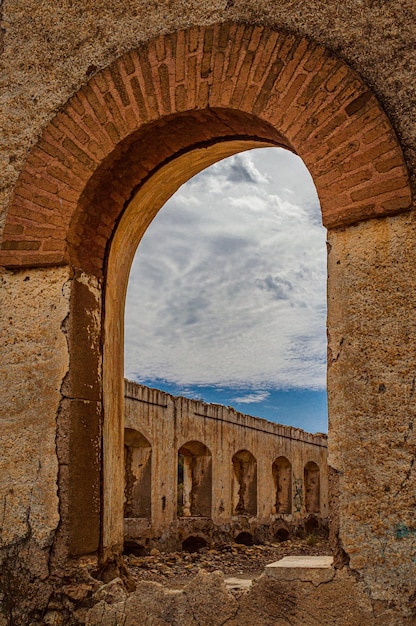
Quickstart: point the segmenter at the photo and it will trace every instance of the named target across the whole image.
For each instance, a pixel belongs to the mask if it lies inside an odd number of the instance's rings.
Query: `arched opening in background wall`
[[[257,515],[257,463],[255,457],[247,450],[239,450],[232,458],[233,471],[232,480],[232,510],[234,515],[253,516]]]
[[[305,502],[305,509],[307,513],[313,513],[320,514],[320,470],[318,466],[315,462],[310,461],[305,465],[304,472]]]
[[[205,445],[197,441],[191,441],[180,447],[178,454],[178,484],[177,489],[178,517],[210,517],[212,508],[212,460],[211,453]]]
[[[124,513],[124,518],[151,518],[152,471],[152,447],[148,440],[139,432],[133,429],[125,428],[124,446],[125,456],[125,490]]]
[[[272,469],[275,491],[275,502],[272,509],[274,514],[290,514],[292,511],[292,468],[291,464],[287,458],[282,456],[276,459],[273,464]]]

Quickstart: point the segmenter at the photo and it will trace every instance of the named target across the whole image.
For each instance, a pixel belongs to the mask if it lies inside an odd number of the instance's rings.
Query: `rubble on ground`
[[[183,551],[165,553],[153,548],[148,556],[125,555],[124,559],[135,581],[150,581],[157,582],[168,588],[180,588],[192,579],[201,571],[207,572],[222,571],[226,577],[256,578],[263,573],[265,565],[290,555],[300,555],[317,556],[331,553],[327,540],[313,535],[305,539],[297,538],[279,543],[267,543],[260,545],[248,545],[234,543],[214,548],[204,548],[191,553]]]

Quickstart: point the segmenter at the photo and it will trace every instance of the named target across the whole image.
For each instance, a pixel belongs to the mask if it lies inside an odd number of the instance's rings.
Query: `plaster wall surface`
[[[59,519],[57,489],[57,463],[55,438],[56,416],[61,398],[60,390],[63,378],[68,369],[68,355],[65,337],[61,329],[67,315],[69,295],[68,286],[69,276],[66,267],[58,270],[28,270],[16,277],[7,272],[0,275],[1,318],[2,324],[1,343],[7,358],[1,360],[2,406],[9,408],[2,416],[0,471],[0,480],[2,484],[2,523],[0,539],[2,545],[7,545],[17,538],[30,533],[42,548],[48,544]],[[19,458],[19,464],[11,463],[12,457]],[[49,411],[51,403],[55,406],[54,412]],[[30,485],[30,494],[25,490]]]
[[[232,408],[174,396],[158,390],[145,387],[130,381],[125,382],[125,427],[138,432],[149,441],[152,451],[152,513],[149,519],[125,519],[125,536],[127,540],[143,540],[162,536],[164,541],[181,542],[188,535],[195,533],[207,538],[224,540],[226,533],[232,538],[242,531],[248,531],[255,537],[261,532],[268,536],[282,527],[291,530],[301,526],[308,516],[305,505],[304,467],[312,461],[319,467],[320,497],[316,517],[319,523],[326,523],[328,514],[327,438],[323,433],[314,435],[298,429],[273,423],[237,412]],[[205,528],[200,517],[193,517],[191,521],[177,514],[178,473],[178,451],[188,442],[200,442],[211,452],[212,474],[212,528],[209,520],[205,520]],[[235,510],[235,492],[239,490],[234,474],[232,459],[241,450],[248,451],[256,462],[255,503],[256,514],[238,515]],[[275,512],[276,492],[272,468],[274,461],[283,455],[292,465],[291,513],[281,514]]]
[[[0,506],[2,512],[0,518],[0,609],[7,610],[5,597],[10,590],[22,607],[27,599],[29,605],[45,604],[51,592],[51,584],[47,581],[50,571],[50,551],[60,520],[60,504],[58,493],[57,425],[61,400],[61,386],[69,366],[68,348],[63,328],[69,312],[70,273],[67,268],[37,269],[14,274],[10,271],[0,274],[0,295],[1,343],[0,378],[2,382],[2,399],[0,409]],[[22,580],[35,580],[36,584],[22,584]]]
[[[402,215],[391,219],[361,223],[347,232],[329,232],[329,280],[328,323],[330,330],[328,345],[328,392],[331,399],[329,464],[339,472],[341,521],[340,536],[353,570],[373,570],[371,577],[374,597],[381,599],[390,593],[397,577],[402,578],[402,589],[407,588],[409,609],[413,601],[416,547],[414,518],[415,504],[415,442],[413,433],[416,402],[415,391],[414,358],[409,356],[408,345],[412,345],[416,330],[414,277],[416,224],[413,216]],[[365,279],[369,265],[373,268],[371,285]],[[354,464],[349,460],[353,454]]]

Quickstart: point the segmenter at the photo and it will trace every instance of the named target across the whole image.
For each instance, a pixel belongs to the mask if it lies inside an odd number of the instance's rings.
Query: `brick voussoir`
[[[148,173],[177,153],[199,143],[220,141],[229,130],[229,138],[256,135],[267,141],[269,124],[271,144],[279,136],[304,159],[312,174],[322,202],[323,222],[330,227],[408,210],[411,200],[405,163],[393,129],[378,103],[356,73],[320,45],[300,36],[280,32],[265,27],[229,22],[206,27],[200,26],[157,38],[122,56],[105,69],[98,72],[73,96],[46,127],[37,145],[32,148],[15,188],[4,230],[5,239],[1,259],[10,265],[65,263],[68,256],[85,268],[101,274],[106,247],[115,224],[132,192]],[[118,146],[129,147],[122,160]],[[143,150],[137,147],[140,137],[146,137]]]

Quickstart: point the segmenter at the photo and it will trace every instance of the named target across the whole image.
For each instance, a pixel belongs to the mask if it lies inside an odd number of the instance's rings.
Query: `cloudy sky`
[[[166,203],[152,223],[138,248],[131,271],[126,304],[125,329],[125,377],[174,393],[233,406],[240,411],[313,431],[327,431],[325,378],[326,372],[326,232],[322,225],[318,198],[311,177],[300,158],[283,149],[265,148],[241,153],[217,163],[191,179]]]

